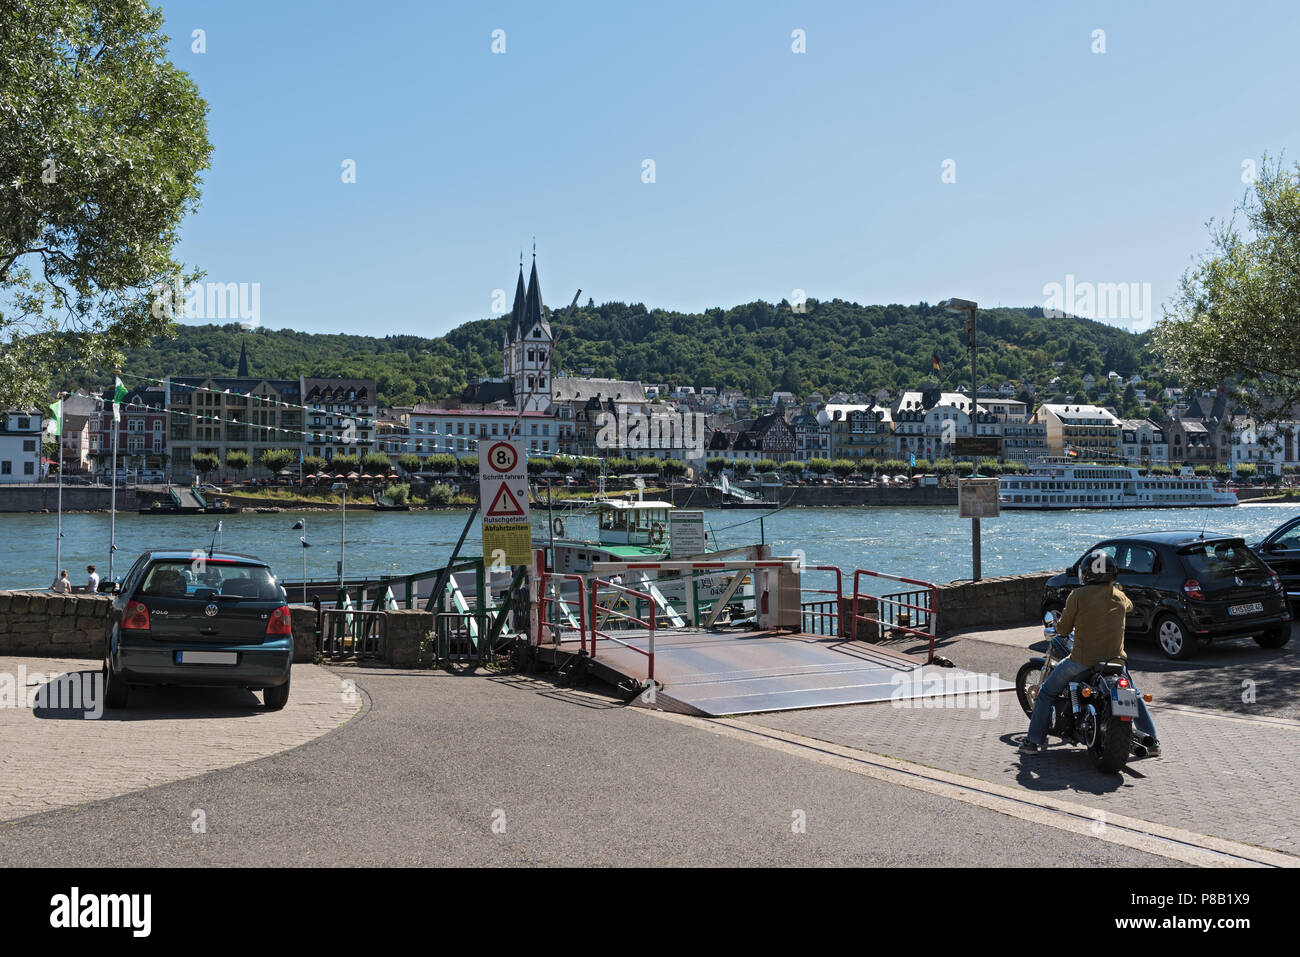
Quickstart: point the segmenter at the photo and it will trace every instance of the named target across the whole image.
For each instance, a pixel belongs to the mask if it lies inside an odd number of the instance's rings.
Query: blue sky
[[[1043,304],[1047,283],[1150,283],[1156,314],[1195,255],[1208,248],[1207,220],[1229,213],[1244,194],[1243,161],[1300,153],[1299,68],[1294,52],[1300,6],[1293,3],[941,3],[272,3],[163,0],[174,62],[191,72],[208,102],[213,155],[200,210],[185,222],[180,258],[205,270],[209,281],[260,283],[262,325],[320,332],[437,334],[492,313],[493,290],[512,292],[520,249],[535,241],[546,304],[561,309],[574,295],[689,310],[806,295],[871,303],[935,301],[954,294],[988,305]],[[493,30],[505,30],[506,53],[492,53]],[[356,183],[341,182],[342,162],[356,162]],[[795,29],[806,31],[806,53],[791,52]],[[192,52],[194,29],[205,30],[206,53]],[[655,183],[641,181],[645,159],[655,161]],[[943,183],[944,160],[955,162],[956,182]],[[1105,53],[1093,53],[1095,30],[1105,30]]]

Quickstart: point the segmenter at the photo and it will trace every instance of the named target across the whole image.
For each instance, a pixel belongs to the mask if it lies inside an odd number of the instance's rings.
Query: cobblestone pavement
[[[1133,760],[1123,776],[1097,773],[1085,751],[1050,738],[1046,754],[1022,758],[1015,749],[1028,724],[1012,693],[1000,693],[996,716],[984,717],[974,708],[903,708],[884,703],[747,716],[740,720],[1021,789],[1073,801],[1097,809],[1292,854],[1300,855],[1300,807],[1293,798],[1300,789],[1300,723],[1276,718],[1253,718],[1197,711],[1179,706],[1152,709],[1164,752],[1162,758]]]
[[[255,760],[302,745],[348,721],[361,707],[361,697],[336,676],[315,665],[294,665],[290,702],[282,712],[265,712],[258,695],[242,689],[166,688],[132,688],[130,709],[106,712],[96,721],[79,709],[57,710],[25,707],[0,706],[0,821],[107,798]],[[29,691],[48,682],[53,675],[99,672],[99,661],[67,659],[0,657],[0,690],[7,678],[10,690],[21,673]]]

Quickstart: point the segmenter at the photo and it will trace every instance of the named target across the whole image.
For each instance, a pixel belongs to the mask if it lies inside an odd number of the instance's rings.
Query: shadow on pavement
[[[48,720],[102,720],[125,721],[222,718],[250,716],[266,713],[260,698],[250,690],[239,688],[161,686],[132,686],[127,709],[111,709],[104,708],[102,671],[88,670],[51,675],[35,689],[34,717]]]

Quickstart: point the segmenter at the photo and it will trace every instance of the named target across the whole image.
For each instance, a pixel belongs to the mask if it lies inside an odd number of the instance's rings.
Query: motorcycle
[[[1096,767],[1106,773],[1120,772],[1124,767],[1137,742],[1132,723],[1139,714],[1138,691],[1123,661],[1102,661],[1069,683],[1067,692],[1053,705],[1047,733],[1087,748]],[[1050,611],[1044,618],[1044,635],[1049,641],[1047,656],[1032,658],[1019,669],[1015,683],[1017,697],[1027,716],[1031,714],[1040,689],[1053,669],[1072,652],[1074,635],[1060,636],[1056,634],[1057,611]]]

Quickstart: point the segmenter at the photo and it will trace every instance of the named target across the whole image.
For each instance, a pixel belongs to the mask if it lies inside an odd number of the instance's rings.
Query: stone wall
[[[0,485],[0,512],[55,512],[58,507],[58,483],[42,483],[35,485]],[[62,494],[62,507],[65,512],[82,511],[109,511],[113,491],[110,486],[89,486],[65,485]],[[141,507],[141,500],[134,488],[118,487],[116,504],[118,511],[135,511]]]
[[[91,595],[61,595],[50,593],[15,591],[0,591],[0,655],[60,657],[94,659],[103,657],[103,627],[112,600],[107,596]]]
[[[939,635],[944,636],[966,630],[999,628],[1039,621],[1045,583],[1056,571],[981,579],[977,582],[968,582],[938,586],[938,617]]]

